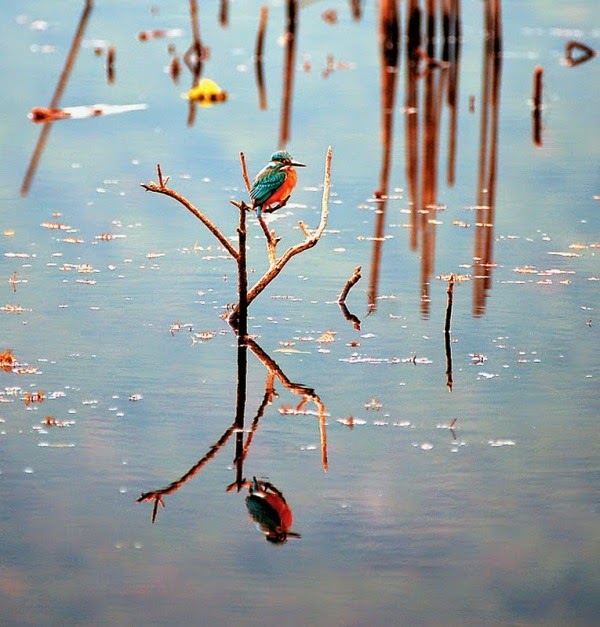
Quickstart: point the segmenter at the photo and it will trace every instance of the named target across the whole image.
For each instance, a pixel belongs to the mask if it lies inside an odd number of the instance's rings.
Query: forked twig
[[[236,261],[239,260],[239,253],[212,221],[192,204],[189,200],[179,193],[167,186],[170,177],[163,178],[161,167],[157,163],[157,169],[158,183],[152,182],[140,185],[148,191],[165,195],[174,199],[181,204],[204,224]]]

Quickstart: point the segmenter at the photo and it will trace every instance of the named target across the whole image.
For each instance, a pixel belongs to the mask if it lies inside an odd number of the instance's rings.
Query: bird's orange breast
[[[283,183],[272,195],[265,204],[268,205],[281,202],[290,196],[297,182],[297,174],[292,166],[284,166],[281,170],[286,172],[286,177]]]

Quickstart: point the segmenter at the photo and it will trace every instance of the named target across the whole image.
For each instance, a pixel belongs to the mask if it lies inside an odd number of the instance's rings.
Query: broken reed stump
[[[542,109],[543,79],[543,69],[541,66],[537,66],[534,71],[533,78],[532,114],[533,132],[533,141],[536,146],[542,146]]]
[[[350,290],[361,278],[361,266],[356,266],[352,275],[347,281],[338,298],[337,302],[345,318],[350,322],[351,322],[356,330],[360,330],[361,321],[358,317],[350,312],[345,304],[346,298]]]
[[[345,284],[343,289],[338,298],[337,302],[341,304],[345,303],[345,301],[350,290],[361,278],[361,266],[357,266],[354,270],[352,275]]]

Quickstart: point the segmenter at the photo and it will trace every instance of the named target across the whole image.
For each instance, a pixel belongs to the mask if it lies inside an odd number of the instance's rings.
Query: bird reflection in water
[[[301,538],[300,534],[290,531],[293,521],[292,512],[282,493],[268,481],[260,480],[254,477],[252,482],[248,482],[249,492],[246,498],[246,506],[251,517],[257,523],[257,527],[265,536],[267,541],[276,544],[284,544],[288,538]]]

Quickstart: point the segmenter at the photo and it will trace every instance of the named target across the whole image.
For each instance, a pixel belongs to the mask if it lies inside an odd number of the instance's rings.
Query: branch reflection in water
[[[238,336],[238,372],[236,402],[236,414],[233,422],[207,451],[204,456],[179,478],[163,488],[142,493],[137,502],[153,502],[152,523],[156,520],[159,505],[165,507],[163,498],[177,491],[203,468],[227,443],[235,432],[234,481],[226,487],[226,491],[240,491],[245,488],[250,488],[251,499],[247,503],[248,509],[266,534],[268,540],[281,543],[288,537],[300,537],[290,530],[292,519],[292,513],[281,492],[269,483],[255,478],[251,481],[246,480],[244,474],[244,463],[261,419],[267,407],[272,404],[276,396],[275,383],[276,378],[285,389],[295,395],[300,396],[301,400],[295,408],[283,407],[279,409],[281,413],[300,415],[317,415],[319,426],[322,469],[326,473],[328,466],[326,424],[326,408],[320,397],[313,389],[291,381],[272,358],[265,352],[255,340]],[[266,370],[265,390],[262,401],[255,413],[250,428],[245,429],[247,365],[247,354],[248,348],[264,366]],[[307,410],[307,405],[312,402],[316,406],[316,411]]]

